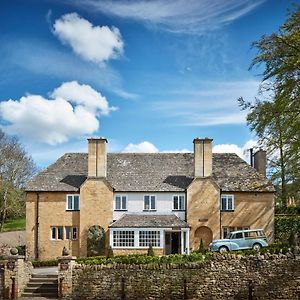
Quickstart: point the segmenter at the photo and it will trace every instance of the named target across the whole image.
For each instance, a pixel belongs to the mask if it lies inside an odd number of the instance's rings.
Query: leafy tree
[[[2,231],[4,223],[7,218],[12,218],[24,215],[25,210],[24,209],[25,204],[24,197],[24,193],[23,189],[27,181],[29,180],[36,170],[35,164],[30,156],[26,152],[18,140],[15,138],[8,137],[0,128],[0,231]]]
[[[94,225],[89,228],[87,235],[87,256],[94,256],[103,255],[105,251],[105,229],[98,225]]]
[[[279,31],[268,36],[262,36],[259,41],[253,43],[253,47],[259,50],[250,67],[263,65],[264,71],[260,90],[261,94],[261,99],[257,99],[253,102],[246,102],[242,97],[238,100],[240,105],[243,110],[248,110],[247,120],[251,130],[257,134],[261,146],[265,147],[268,153],[270,170],[272,171],[272,180],[278,188],[278,191],[284,205],[286,205],[286,199],[290,196],[299,197],[300,179],[300,78],[300,6],[295,6],[294,12],[290,11],[287,21],[280,27]]]

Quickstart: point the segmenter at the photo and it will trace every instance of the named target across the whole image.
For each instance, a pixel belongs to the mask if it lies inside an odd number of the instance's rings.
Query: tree
[[[253,102],[247,102],[242,98],[239,99],[239,104],[243,110],[248,110],[247,121],[250,129],[257,134],[261,146],[265,147],[270,158],[270,170],[273,172],[271,178],[277,187],[283,204],[286,205],[286,200],[288,196],[299,197],[300,177],[300,76],[300,6],[295,6],[294,12],[290,11],[287,21],[280,27],[279,31],[268,36],[262,36],[259,41],[253,43],[253,47],[257,49],[258,53],[251,63],[250,69],[256,66],[263,65],[264,71],[260,90],[261,99],[257,99]]]
[[[36,171],[36,167],[31,157],[26,152],[20,143],[16,138],[8,137],[0,128],[0,231],[2,231],[5,220],[9,217],[16,217],[24,214],[24,193],[23,189],[26,183]]]

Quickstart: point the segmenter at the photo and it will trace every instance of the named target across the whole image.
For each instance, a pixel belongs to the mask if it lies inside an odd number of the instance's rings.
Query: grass
[[[21,230],[25,230],[26,224],[26,217],[22,218],[11,220],[6,221],[4,225],[3,232],[16,231]]]

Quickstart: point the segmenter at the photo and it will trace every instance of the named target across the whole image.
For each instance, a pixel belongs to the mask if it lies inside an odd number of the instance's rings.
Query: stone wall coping
[[[0,257],[0,261],[3,260],[16,260],[20,259],[24,260],[25,258],[25,256],[21,255],[6,255],[2,256],[2,260]]]
[[[57,260],[60,262],[61,261],[68,261],[75,260],[78,258],[75,256],[60,256],[58,258],[57,256]]]
[[[267,254],[261,255],[257,255],[245,256],[234,254],[229,254],[225,255],[217,254],[209,260],[193,262],[179,263],[160,263],[138,264],[134,264],[114,263],[94,265],[77,264],[73,267],[76,269],[88,269],[92,270],[113,269],[132,269],[149,270],[172,269],[197,269],[206,267],[208,265],[212,266],[216,263],[224,261],[232,262],[236,262],[241,261],[245,263],[258,262],[279,261],[292,260],[298,260],[298,256],[292,257],[287,255],[279,254]]]

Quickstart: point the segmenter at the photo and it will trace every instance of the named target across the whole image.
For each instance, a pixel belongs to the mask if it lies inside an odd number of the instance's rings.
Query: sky
[[[255,134],[250,132],[246,122],[246,112],[240,110],[236,99],[242,96],[245,100],[252,101],[258,96],[262,67],[249,70],[250,63],[257,52],[250,45],[262,36],[275,32],[286,19],[288,11],[296,1],[262,0],[121,0],[1,0],[0,6],[0,128],[9,135],[18,137],[25,148],[40,168],[45,167],[67,152],[87,152],[87,137],[107,137],[109,152],[188,152],[193,150],[193,138],[198,137],[208,137],[214,140],[213,152],[234,152],[246,160],[248,156],[247,149],[257,145]]]

